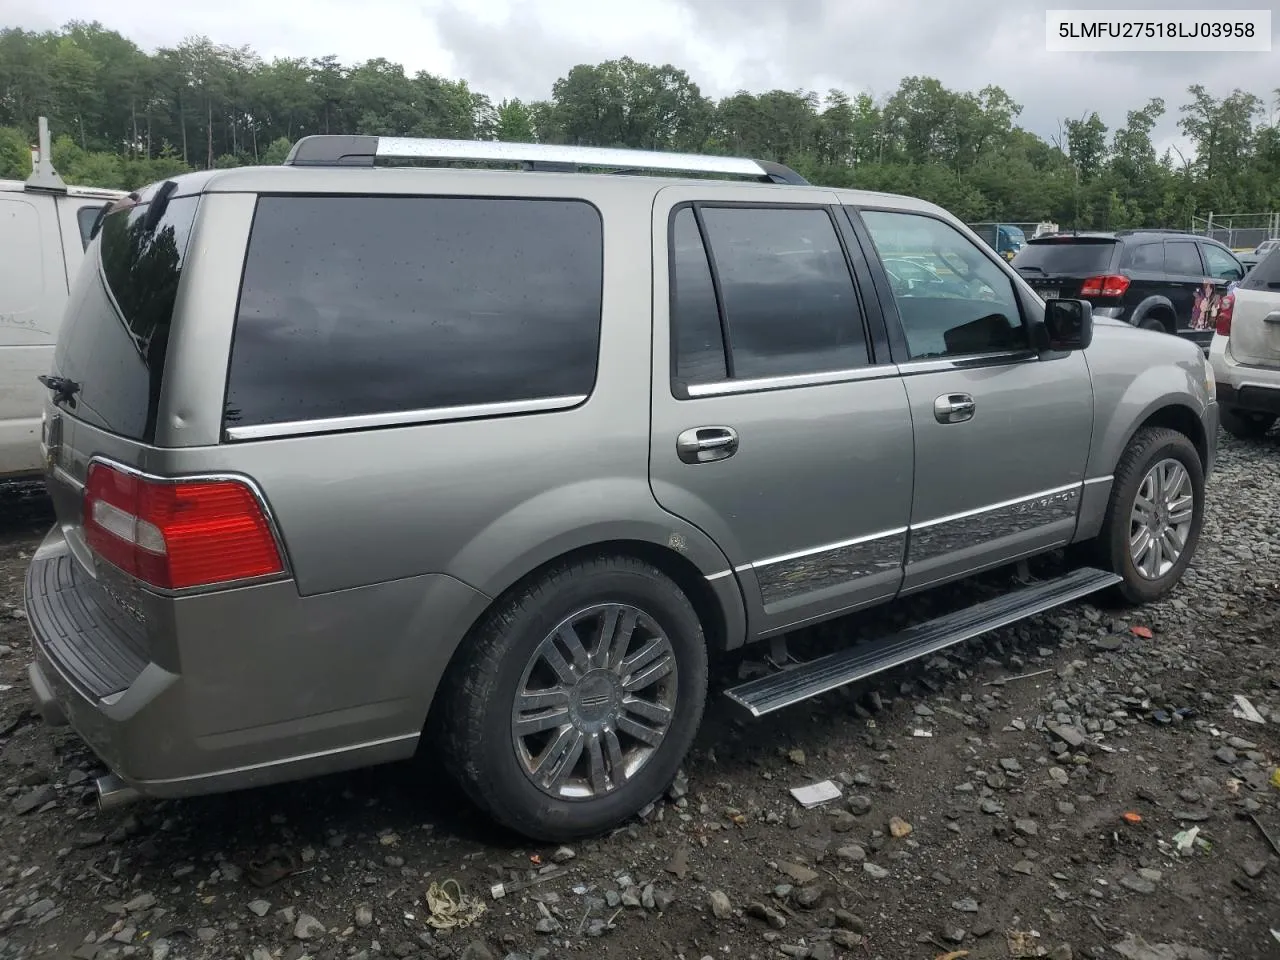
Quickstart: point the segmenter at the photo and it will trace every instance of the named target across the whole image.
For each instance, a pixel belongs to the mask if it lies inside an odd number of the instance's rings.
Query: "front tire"
[[[707,654],[701,622],[687,597],[663,572],[638,558],[602,555],[556,567],[499,602],[480,624],[440,684],[441,699],[433,710],[446,764],[474,802],[503,825],[538,841],[559,842],[598,834],[622,822],[662,795],[674,778],[700,723],[707,687]]]
[[[1277,418],[1268,414],[1243,412],[1236,409],[1220,405],[1219,416],[1221,426],[1232,436],[1238,439],[1251,440],[1261,438],[1272,428]]]
[[[1180,580],[1195,553],[1202,528],[1205,499],[1203,467],[1196,449],[1187,436],[1166,428],[1142,428],[1134,437],[1117,465],[1103,527],[1096,544],[1099,564],[1124,578],[1113,590],[1126,604],[1145,604],[1166,596]]]

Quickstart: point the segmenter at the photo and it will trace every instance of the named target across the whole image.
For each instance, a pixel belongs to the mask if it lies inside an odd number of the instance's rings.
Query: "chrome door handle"
[[[707,426],[688,429],[679,434],[676,442],[677,454],[682,463],[696,464],[725,459],[734,455],[737,451],[739,444],[738,434],[733,428],[724,426]]]
[[[934,411],[935,419],[940,423],[946,424],[967,421],[973,417],[976,409],[975,401],[969,394],[949,394],[940,396],[934,400]]]

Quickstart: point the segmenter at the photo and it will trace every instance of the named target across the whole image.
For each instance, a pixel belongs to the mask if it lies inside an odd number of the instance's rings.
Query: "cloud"
[[[1269,99],[1280,72],[1280,17],[1273,17],[1273,51],[1248,54],[1062,54],[1045,50],[1045,10],[1078,5],[1060,0],[979,0],[963,4],[945,0],[649,0],[602,4],[578,0],[363,0],[355,9],[345,0],[219,0],[217,4],[176,6],[167,0],[118,0],[105,9],[99,0],[0,0],[0,23],[44,30],[72,19],[98,19],[148,48],[173,44],[196,32],[222,44],[249,45],[266,57],[336,55],[347,64],[381,56],[407,67],[464,79],[494,97],[547,98],[552,84],[575,64],[623,56],[684,67],[707,95],[722,97],[743,89],[841,89],[884,97],[907,75],[931,75],[955,90],[999,85],[1025,107],[1019,123],[1044,137],[1057,133],[1059,121],[1097,111],[1112,130],[1153,96],[1165,98],[1169,110],[1154,136],[1158,143],[1184,143],[1175,123],[1189,83],[1201,82],[1217,97],[1241,86]],[[1211,5],[1202,0],[1159,0],[1160,8],[1202,9]],[[1232,5],[1268,8],[1257,0],[1236,0]],[[1129,0],[1125,7],[1153,8],[1150,2]]]

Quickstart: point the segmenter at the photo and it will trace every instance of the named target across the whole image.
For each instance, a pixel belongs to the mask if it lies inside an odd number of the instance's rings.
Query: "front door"
[[[1165,241],[1165,292],[1175,308],[1178,332],[1197,328],[1206,296],[1212,292],[1212,284],[1207,280],[1204,266],[1196,243],[1193,239]]]
[[[1075,527],[1092,429],[1092,387],[1086,361],[1079,351],[1043,360],[1030,349],[1030,338],[1011,276],[955,227],[931,214],[865,209],[860,217],[880,258],[909,256],[928,267],[938,279],[929,285],[905,285],[887,277],[907,349],[900,365],[914,423],[915,467],[904,590],[915,590],[1068,543]]]
[[[821,189],[787,186],[762,205],[759,188],[670,187],[660,193],[653,213],[654,323],[651,484],[659,503],[709,533],[732,563],[721,575],[737,577],[748,606],[749,630],[755,637],[892,596],[901,584],[911,497],[912,427],[904,383],[875,343],[883,322],[860,254],[848,260],[849,226],[837,220],[836,197]]]

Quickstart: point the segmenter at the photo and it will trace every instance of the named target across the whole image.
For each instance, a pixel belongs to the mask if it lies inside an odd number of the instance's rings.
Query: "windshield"
[[[55,351],[54,373],[74,383],[74,396],[63,404],[71,415],[113,433],[149,443],[154,441],[156,417],[171,320],[198,196],[156,201],[164,207],[153,212],[151,202],[120,201],[106,217],[77,275]]]
[[[1024,246],[1010,264],[1016,269],[1028,271],[1031,275],[1085,275],[1106,271],[1110,265],[1116,241],[1109,239],[1096,240],[1083,238],[1056,239],[1033,241]]]

